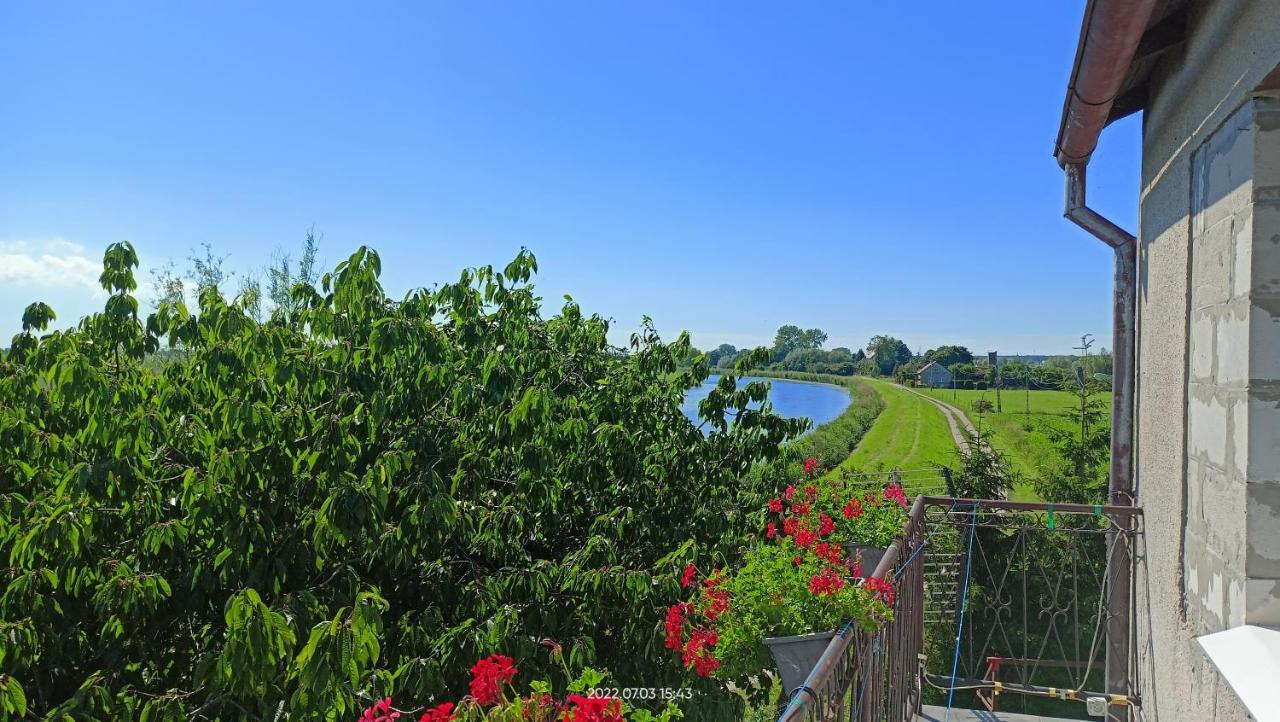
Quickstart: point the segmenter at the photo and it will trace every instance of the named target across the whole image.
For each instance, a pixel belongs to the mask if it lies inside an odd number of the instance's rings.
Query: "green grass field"
[[[875,471],[897,469],[910,470],[953,464],[956,460],[956,449],[944,413],[925,399],[881,380],[864,377],[863,381],[874,388],[885,402],[885,408],[853,452],[840,466],[840,470]]]
[[[981,415],[973,410],[973,403],[983,398],[994,406],[996,401],[994,390],[950,390],[921,388],[916,390],[960,408],[988,439],[992,447],[1006,455],[1013,469],[1023,478],[1023,482],[1013,494],[1014,498],[1036,498],[1030,490],[1031,481],[1051,458],[1053,452],[1041,430],[1046,424],[1063,428],[1075,425],[1077,397],[1067,392],[1052,390],[1033,390],[1028,393],[1021,390],[1002,390],[1002,412],[992,411]],[[1101,394],[1099,398],[1109,399],[1110,394]]]

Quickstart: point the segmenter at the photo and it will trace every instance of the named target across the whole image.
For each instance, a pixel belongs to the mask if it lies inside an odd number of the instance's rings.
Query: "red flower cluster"
[[[714,630],[697,622],[694,618],[696,614],[707,623],[712,623],[730,608],[730,599],[726,584],[727,579],[722,570],[718,569],[702,581],[699,604],[688,602],[677,602],[669,607],[664,624],[666,635],[664,642],[666,648],[681,652],[683,665],[701,676],[709,676],[721,665],[714,655],[714,648],[718,641],[718,635]],[[689,630],[687,641],[685,636],[686,626]]]
[[[684,646],[684,625],[686,615],[692,613],[694,607],[686,602],[678,602],[669,608],[664,622],[666,631],[665,645],[668,649],[679,650]]]
[[[884,491],[884,497],[897,503],[904,508],[908,505],[907,499],[903,489],[896,481],[887,487]]]
[[[852,519],[862,515],[864,513],[860,502],[856,499],[852,499],[842,508],[842,513],[845,519]]]
[[[815,472],[818,467],[818,462],[816,458],[810,457],[804,462],[803,473],[807,475]]]
[[[425,711],[418,722],[454,722],[456,716],[452,711],[454,707],[453,703],[446,702]]]
[[[776,524],[772,522],[768,522],[766,526],[766,538],[772,539],[777,536],[777,531]]]
[[[825,567],[820,574],[812,577],[809,584],[809,590],[816,596],[835,593],[845,586],[846,582],[839,574],[830,567]]]
[[[401,716],[401,713],[392,709],[392,697],[386,697],[370,707],[365,709],[358,722],[393,722]]]
[[[834,521],[824,513],[821,513],[818,534],[823,537],[830,536],[836,529]]]
[[[693,582],[695,578],[697,570],[693,564],[689,564],[683,571],[681,582],[681,586],[684,588],[688,588]]]
[[[571,707],[565,711],[561,718],[562,722],[623,722],[621,711],[621,703],[617,699],[606,697],[589,697],[577,694],[570,694],[567,701]]]
[[[783,509],[783,503],[782,499],[774,497],[768,501],[768,508],[771,513],[781,513]]]
[[[518,670],[512,664],[512,658],[501,655],[494,654],[476,662],[471,669],[472,677],[470,684],[471,694],[480,705],[487,705],[499,700],[501,696],[501,686],[511,682]]]
[[[624,722],[622,701],[608,697],[591,697],[570,693],[565,702],[559,702],[545,692],[522,697],[524,718],[552,719],[543,713],[559,714],[558,722]],[[487,705],[501,700],[501,687],[511,682],[517,671],[509,657],[495,654],[478,661],[472,668],[471,693],[478,705]],[[388,696],[364,710],[357,722],[396,722],[402,714],[392,708],[392,699]],[[417,722],[457,722],[454,703],[445,702],[426,710]],[[702,633],[694,642],[693,654],[715,645],[715,634]],[[484,711],[483,715],[487,720],[493,714],[508,710],[504,707]],[[711,660],[713,670],[718,662]],[[701,652],[706,657],[710,652]]]
[[[712,575],[703,581],[704,586],[703,595],[703,604],[702,612],[709,621],[714,621],[723,613],[729,609],[729,595],[728,590],[724,588],[725,576],[721,570],[717,569]]]
[[[788,485],[784,491],[784,497],[787,501],[791,501],[793,498],[795,493],[795,489],[794,485]]]
[[[800,525],[793,536],[793,540],[797,546],[806,549],[813,545],[818,536],[805,525]]]
[[[815,555],[820,559],[831,564],[840,564],[844,559],[844,549],[838,544],[830,544],[826,542],[820,542],[815,546],[814,551]]]
[[[693,668],[696,674],[707,678],[720,666],[720,662],[714,656],[712,650],[718,642],[718,636],[715,631],[699,628],[692,631],[689,641],[684,650],[682,657],[683,664],[687,668]]]
[[[893,584],[889,580],[876,577],[865,578],[864,583],[865,587],[873,592],[883,601],[892,608],[896,594]]]

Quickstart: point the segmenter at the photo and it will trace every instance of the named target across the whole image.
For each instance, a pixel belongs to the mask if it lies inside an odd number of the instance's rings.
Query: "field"
[[[1023,483],[1014,494],[1015,498],[1024,498],[1029,489],[1030,482],[1050,458],[1053,452],[1041,430],[1046,425],[1068,427],[1075,423],[1076,397],[1068,392],[1052,390],[1007,390],[1002,392],[1002,412],[993,411],[983,414],[974,411],[973,403],[983,398],[995,406],[995,390],[967,390],[919,389],[917,390],[961,409],[988,439],[992,447],[1006,455],[1015,471],[1023,477]],[[1109,393],[1099,397],[1109,399]]]
[[[928,468],[955,463],[956,449],[944,413],[928,401],[888,382],[866,378],[862,380],[877,391],[885,402],[885,408],[853,452],[839,467],[844,470],[874,471],[896,469],[908,470]]]

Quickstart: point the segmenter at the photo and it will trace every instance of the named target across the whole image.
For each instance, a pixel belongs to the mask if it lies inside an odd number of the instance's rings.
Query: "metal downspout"
[[[1133,445],[1136,371],[1136,238],[1087,206],[1085,165],[1071,162],[1064,167],[1066,178],[1066,217],[1111,247],[1115,255],[1113,299],[1113,389],[1109,500],[1113,506],[1135,506],[1133,475]],[[1132,562],[1131,536],[1113,530],[1109,534],[1107,576],[1107,619],[1106,690],[1131,694],[1130,658]],[[1109,705],[1107,719],[1121,721],[1130,719],[1128,706]],[[1116,516],[1113,521],[1128,531],[1133,519]]]

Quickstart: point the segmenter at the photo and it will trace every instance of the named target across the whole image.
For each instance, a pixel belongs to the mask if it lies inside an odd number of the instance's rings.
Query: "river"
[[[750,381],[764,381],[771,384],[769,399],[777,414],[790,418],[809,418],[815,427],[833,420],[845,411],[852,400],[849,391],[844,387],[826,384],[772,378],[740,377],[739,386]],[[697,412],[700,401],[707,397],[721,378],[717,375],[712,375],[702,385],[687,392],[682,408],[686,416],[698,423]]]

